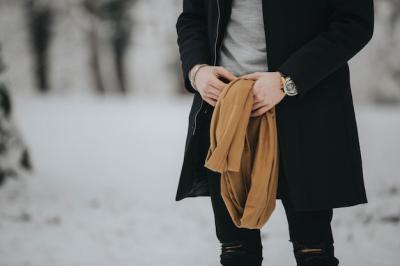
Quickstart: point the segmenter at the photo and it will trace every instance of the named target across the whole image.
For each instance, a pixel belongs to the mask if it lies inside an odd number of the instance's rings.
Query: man
[[[316,265],[321,266],[338,265],[339,261],[334,255],[331,221],[334,208],[346,207],[367,202],[364,185],[359,142],[351,92],[348,61],[366,45],[373,35],[374,19],[372,0],[246,0],[183,0],[183,10],[176,23],[178,43],[186,89],[194,95],[189,121],[183,164],[175,200],[179,201],[187,197],[210,196],[214,213],[217,236],[221,243],[220,261],[222,265],[262,265],[262,247],[259,230],[237,228],[233,225],[219,193],[219,174],[204,168],[204,160],[209,144],[209,128],[212,112],[219,95],[228,82],[238,77],[244,77],[256,80],[253,90],[254,100],[252,116],[262,115],[272,107],[276,107],[280,161],[280,172],[277,198],[281,199],[286,212],[290,236],[297,265]]]

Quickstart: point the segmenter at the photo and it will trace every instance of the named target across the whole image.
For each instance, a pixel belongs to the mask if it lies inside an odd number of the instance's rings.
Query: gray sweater
[[[232,11],[230,20],[227,26],[226,33],[222,42],[218,65],[225,67],[234,74],[239,76],[245,74],[260,71],[268,71],[267,64],[266,43],[263,20],[262,7],[261,0],[232,0]]]

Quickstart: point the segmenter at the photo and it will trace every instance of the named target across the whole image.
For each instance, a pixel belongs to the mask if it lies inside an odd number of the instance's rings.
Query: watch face
[[[285,85],[286,91],[288,95],[296,95],[297,93],[297,89],[295,83],[290,79],[288,79]]]
[[[289,83],[288,81],[287,87],[289,91],[293,92],[295,90],[295,86],[293,82],[291,80]]]

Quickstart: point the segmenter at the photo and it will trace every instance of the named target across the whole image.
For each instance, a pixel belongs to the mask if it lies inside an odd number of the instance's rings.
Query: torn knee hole
[[[294,250],[296,254],[320,254],[328,253],[330,252],[330,248],[329,245],[323,244],[325,243],[313,245],[302,244],[297,242],[294,242]]]
[[[241,243],[240,245],[230,246],[225,247],[225,251],[228,252],[234,252],[236,248],[237,249],[242,247]]]
[[[318,248],[305,248],[298,251],[301,253],[322,253],[323,251],[322,249]]]
[[[243,243],[241,242],[229,242],[227,243],[222,243],[221,245],[222,253],[228,253],[237,252],[243,249]]]

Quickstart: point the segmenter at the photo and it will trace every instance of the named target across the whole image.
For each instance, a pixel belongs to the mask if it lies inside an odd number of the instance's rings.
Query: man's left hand
[[[241,76],[241,78],[255,80],[255,82],[252,89],[253,93],[253,97],[254,101],[252,111],[250,116],[255,117],[261,115],[265,113],[279,103],[286,95],[282,89],[282,85],[281,76],[279,72],[257,72]]]

